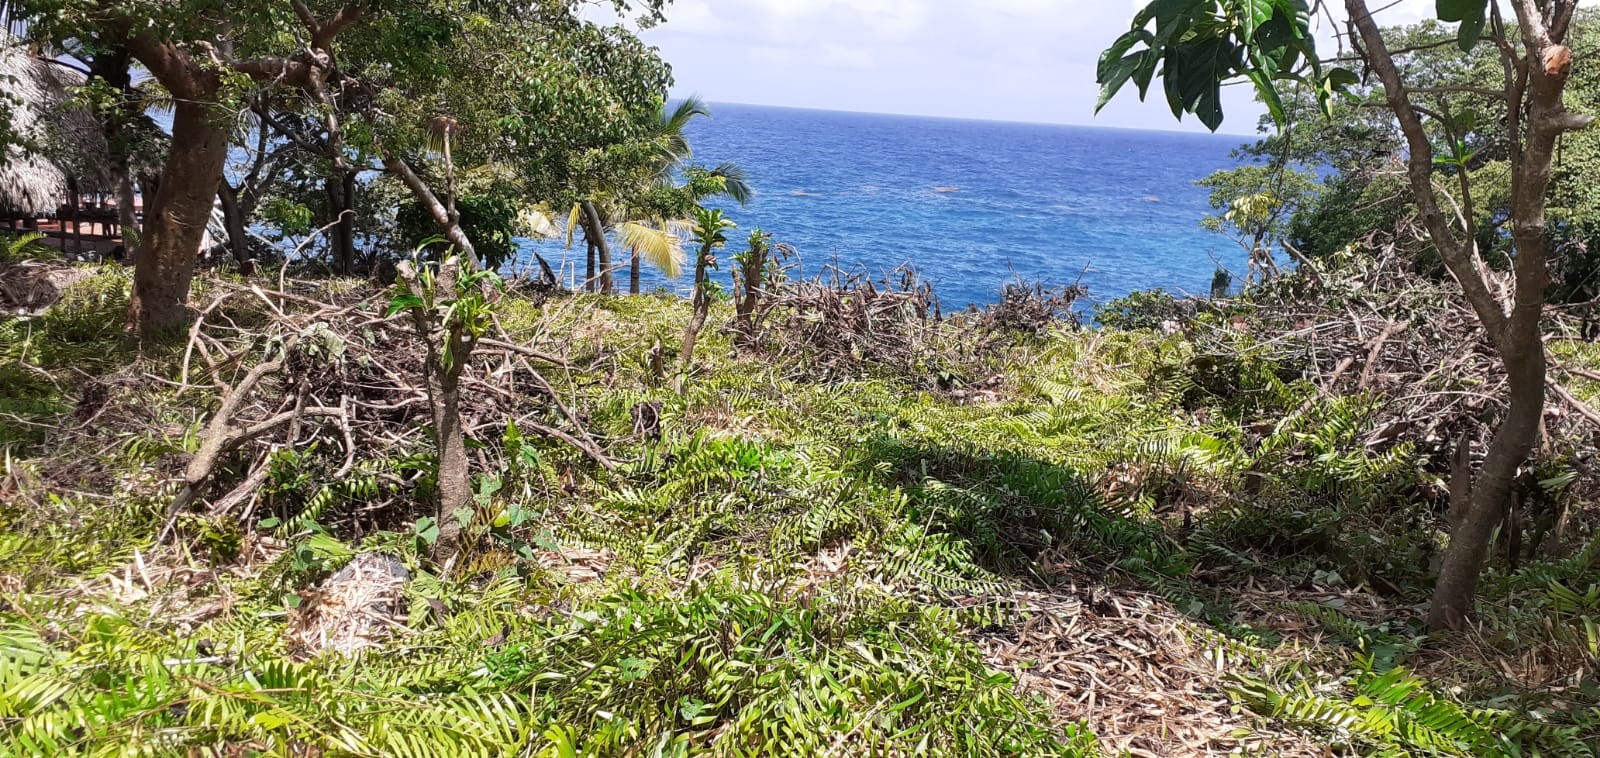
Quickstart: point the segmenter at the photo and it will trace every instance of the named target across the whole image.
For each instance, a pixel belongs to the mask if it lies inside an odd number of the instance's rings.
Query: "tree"
[[[593,176],[577,177],[576,199],[567,221],[569,249],[579,228],[583,231],[587,248],[585,289],[610,294],[614,289],[612,250],[607,234],[613,231],[630,254],[630,294],[639,294],[642,263],[646,260],[675,277],[682,264],[683,231],[693,226],[687,219],[700,202],[714,195],[725,195],[745,204],[751,193],[741,171],[730,163],[708,170],[688,165],[693,153],[684,130],[694,118],[709,115],[709,108],[699,98],[689,97],[670,108],[662,102],[656,118],[634,138],[632,145],[619,146],[607,153],[609,165],[602,181]],[[721,176],[720,185],[704,181],[714,176]]]
[[[439,49],[432,59],[402,70],[374,64],[361,74],[371,79],[364,87],[373,94],[359,111],[375,151],[391,171],[404,180],[453,245],[470,254],[470,245],[449,208],[449,186],[441,197],[431,189],[426,164],[412,171],[407,158],[421,153],[430,139],[422,125],[442,113],[460,124],[452,145],[454,164],[464,167],[500,166],[505,170],[495,192],[529,206],[542,203],[570,208],[614,185],[645,159],[637,138],[647,132],[670,83],[670,71],[654,50],[620,27],[607,27],[581,20],[566,2],[545,3],[524,12],[493,15],[469,14],[454,42]]]
[[[733,222],[725,218],[722,211],[702,208],[696,211],[696,223],[694,231],[694,240],[698,250],[696,256],[691,318],[686,328],[679,357],[681,372],[685,377],[692,368],[695,345],[707,319],[713,294],[709,277],[710,270],[716,267],[715,251],[726,245],[728,231],[737,227]]]
[[[289,87],[311,87],[320,80],[333,40],[373,10],[365,0],[357,0],[319,15],[304,3],[247,3],[222,0],[177,4],[155,0],[133,0],[111,3],[18,0],[15,9],[33,36],[65,45],[73,40],[93,39],[103,46],[127,50],[174,99],[171,145],[153,197],[146,197],[144,233],[134,253],[134,284],[130,304],[130,321],[141,334],[151,336],[178,328],[187,318],[187,294],[226,160],[233,130],[224,114],[241,79],[255,79]],[[306,50],[295,54],[285,43],[299,36],[307,39]]]
[[[465,269],[459,257],[448,253],[436,268],[404,260],[398,267],[398,278],[387,314],[409,313],[425,352],[423,370],[433,425],[436,454],[439,506],[434,519],[440,530],[436,547],[446,556],[454,551],[462,523],[471,512],[472,499],[470,459],[461,414],[461,378],[475,348],[493,323],[492,302],[487,294],[502,287],[498,277],[491,271]]]
[[[695,224],[692,218],[703,203],[718,197],[728,197],[743,206],[754,194],[741,168],[731,163],[724,163],[712,168],[693,166],[664,169],[651,181],[646,193],[627,203],[618,203],[616,213],[624,219],[615,224],[621,244],[630,252],[630,295],[640,292],[642,263],[647,261],[671,278],[677,277],[682,268],[684,234],[692,234]],[[683,182],[676,182],[679,171]]]
[[[1210,189],[1210,205],[1223,213],[1206,217],[1201,223],[1206,229],[1231,236],[1249,255],[1250,279],[1267,276],[1278,272],[1274,257],[1275,249],[1283,244],[1290,231],[1290,219],[1297,209],[1315,197],[1315,175],[1278,162],[1266,165],[1248,165],[1217,171],[1196,183]]]
[[[1537,443],[1545,403],[1546,361],[1540,324],[1548,281],[1547,198],[1556,144],[1561,135],[1586,127],[1593,118],[1568,111],[1563,99],[1574,60],[1566,41],[1576,12],[1576,0],[1512,0],[1510,19],[1490,0],[1438,0],[1439,20],[1456,24],[1459,47],[1468,53],[1487,40],[1500,66],[1500,81],[1492,88],[1457,80],[1434,88],[1413,85],[1397,62],[1398,50],[1377,24],[1364,0],[1344,1],[1354,52],[1381,84],[1383,101],[1404,139],[1411,192],[1428,237],[1461,287],[1508,376],[1506,408],[1476,474],[1453,505],[1450,541],[1434,591],[1428,622],[1432,630],[1460,629],[1469,613],[1493,532],[1503,518],[1519,470]],[[1158,0],[1136,15],[1132,29],[1103,54],[1098,75],[1105,101],[1132,78],[1144,92],[1159,65],[1174,114],[1195,113],[1213,130],[1222,120],[1217,89],[1228,79],[1248,78],[1281,124],[1283,113],[1276,82],[1290,77],[1309,82],[1324,103],[1356,80],[1342,69],[1324,70],[1316,57],[1310,20],[1313,9],[1296,0]],[[1420,105],[1417,99],[1444,87],[1451,94],[1504,102],[1504,142],[1510,178],[1509,207],[1512,265],[1504,297],[1483,261],[1474,225],[1475,209],[1465,149],[1452,116]],[[1451,154],[1440,155],[1432,135],[1443,131]],[[1446,196],[1445,183],[1457,194]]]
[[[410,163],[427,144],[428,124],[440,114],[487,133],[477,144],[476,154],[527,151],[520,164],[530,166],[560,153],[549,165],[560,167],[589,150],[627,136],[641,113],[652,113],[669,78],[658,57],[621,28],[602,28],[579,19],[577,4],[554,0],[531,3],[454,0],[289,0],[285,2],[130,0],[110,4],[77,0],[15,0],[13,10],[35,38],[59,43],[90,38],[125,49],[174,97],[172,140],[157,189],[146,201],[146,229],[137,249],[130,319],[140,334],[153,335],[179,327],[187,318],[186,301],[206,223],[210,216],[231,141],[230,113],[242,110],[239,98],[247,81],[305,94],[326,124],[330,157],[337,165],[349,134],[344,119],[353,112],[367,117],[359,132],[362,143],[427,206],[447,239],[472,261],[472,249],[449,205]],[[659,19],[663,0],[641,0],[646,23]],[[631,6],[624,0],[607,3],[620,12]]]

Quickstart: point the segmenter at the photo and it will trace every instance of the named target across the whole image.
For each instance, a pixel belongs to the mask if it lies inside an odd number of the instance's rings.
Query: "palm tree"
[[[740,167],[732,163],[724,163],[709,169],[689,165],[694,153],[686,135],[687,126],[697,117],[710,117],[710,109],[701,98],[690,96],[669,110],[663,106],[658,128],[653,136],[657,154],[657,163],[648,188],[653,194],[675,196],[679,207],[671,214],[635,207],[621,209],[623,221],[618,225],[623,244],[631,254],[629,292],[636,295],[640,292],[642,263],[648,261],[673,279],[681,272],[684,260],[684,241],[694,226],[687,216],[712,197],[725,196],[744,206],[753,197],[753,190]],[[680,176],[686,181],[677,183]]]
[[[671,279],[680,275],[685,258],[684,244],[694,227],[694,222],[685,217],[672,218],[665,213],[629,213],[634,217],[616,224],[621,243],[631,254],[629,294],[638,294],[641,286],[641,262],[647,262],[661,270]],[[702,207],[705,201],[720,196],[727,197],[742,205],[747,204],[753,193],[740,167],[730,162],[710,169],[691,166],[684,170],[684,184],[674,184],[669,174],[662,188],[692,212]]]
[[[653,161],[639,186],[595,193],[574,203],[567,217],[567,247],[574,245],[577,230],[582,229],[589,252],[585,289],[611,293],[612,249],[609,234],[630,254],[629,293],[639,294],[643,263],[650,263],[672,279],[680,276],[687,258],[683,247],[695,224],[689,216],[708,200],[721,195],[744,206],[754,194],[741,168],[731,162],[708,168],[689,164],[693,154],[685,132],[694,118],[711,114],[701,99],[691,96],[670,109],[663,106],[656,128],[643,139],[653,154]]]

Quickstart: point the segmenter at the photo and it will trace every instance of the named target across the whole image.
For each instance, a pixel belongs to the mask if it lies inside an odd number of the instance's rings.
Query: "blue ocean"
[[[748,206],[722,205],[741,228],[730,236],[731,246],[740,250],[748,230],[758,227],[797,248],[802,274],[815,274],[828,264],[880,273],[909,262],[932,283],[947,309],[996,300],[1001,286],[1016,277],[1053,284],[1085,283],[1096,302],[1148,288],[1204,294],[1219,265],[1242,274],[1246,256],[1236,244],[1199,226],[1208,211],[1207,191],[1193,183],[1216,170],[1237,164],[1228,154],[1244,137],[897,116],[721,104],[689,129],[695,162],[711,166],[728,160],[742,166],[757,194]],[[582,244],[572,251],[544,244],[540,252],[582,278]],[[687,281],[667,282],[650,271],[646,287],[687,288]]]

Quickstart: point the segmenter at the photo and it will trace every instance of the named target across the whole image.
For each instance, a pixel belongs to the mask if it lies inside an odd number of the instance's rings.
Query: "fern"
[[[1580,727],[1558,727],[1532,722],[1505,711],[1469,709],[1430,692],[1423,681],[1399,666],[1377,674],[1370,670],[1371,658],[1361,658],[1355,678],[1355,696],[1347,700],[1315,689],[1305,680],[1285,691],[1265,680],[1241,676],[1233,695],[1268,716],[1354,738],[1374,748],[1413,751],[1419,754],[1469,756],[1516,756],[1537,748],[1576,758],[1593,756],[1593,746],[1584,744]]]

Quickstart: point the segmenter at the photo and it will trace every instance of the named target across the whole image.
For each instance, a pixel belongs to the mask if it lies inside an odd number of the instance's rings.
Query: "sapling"
[[[460,387],[462,373],[478,343],[493,325],[491,291],[503,290],[503,282],[493,271],[469,269],[458,255],[450,254],[435,267],[417,260],[406,261],[397,266],[398,277],[387,315],[409,312],[417,335],[425,347],[424,373],[438,461],[437,482],[439,498],[436,522],[440,528],[435,551],[447,558],[455,549],[463,521],[470,517],[474,500],[466,442],[461,420]]]

